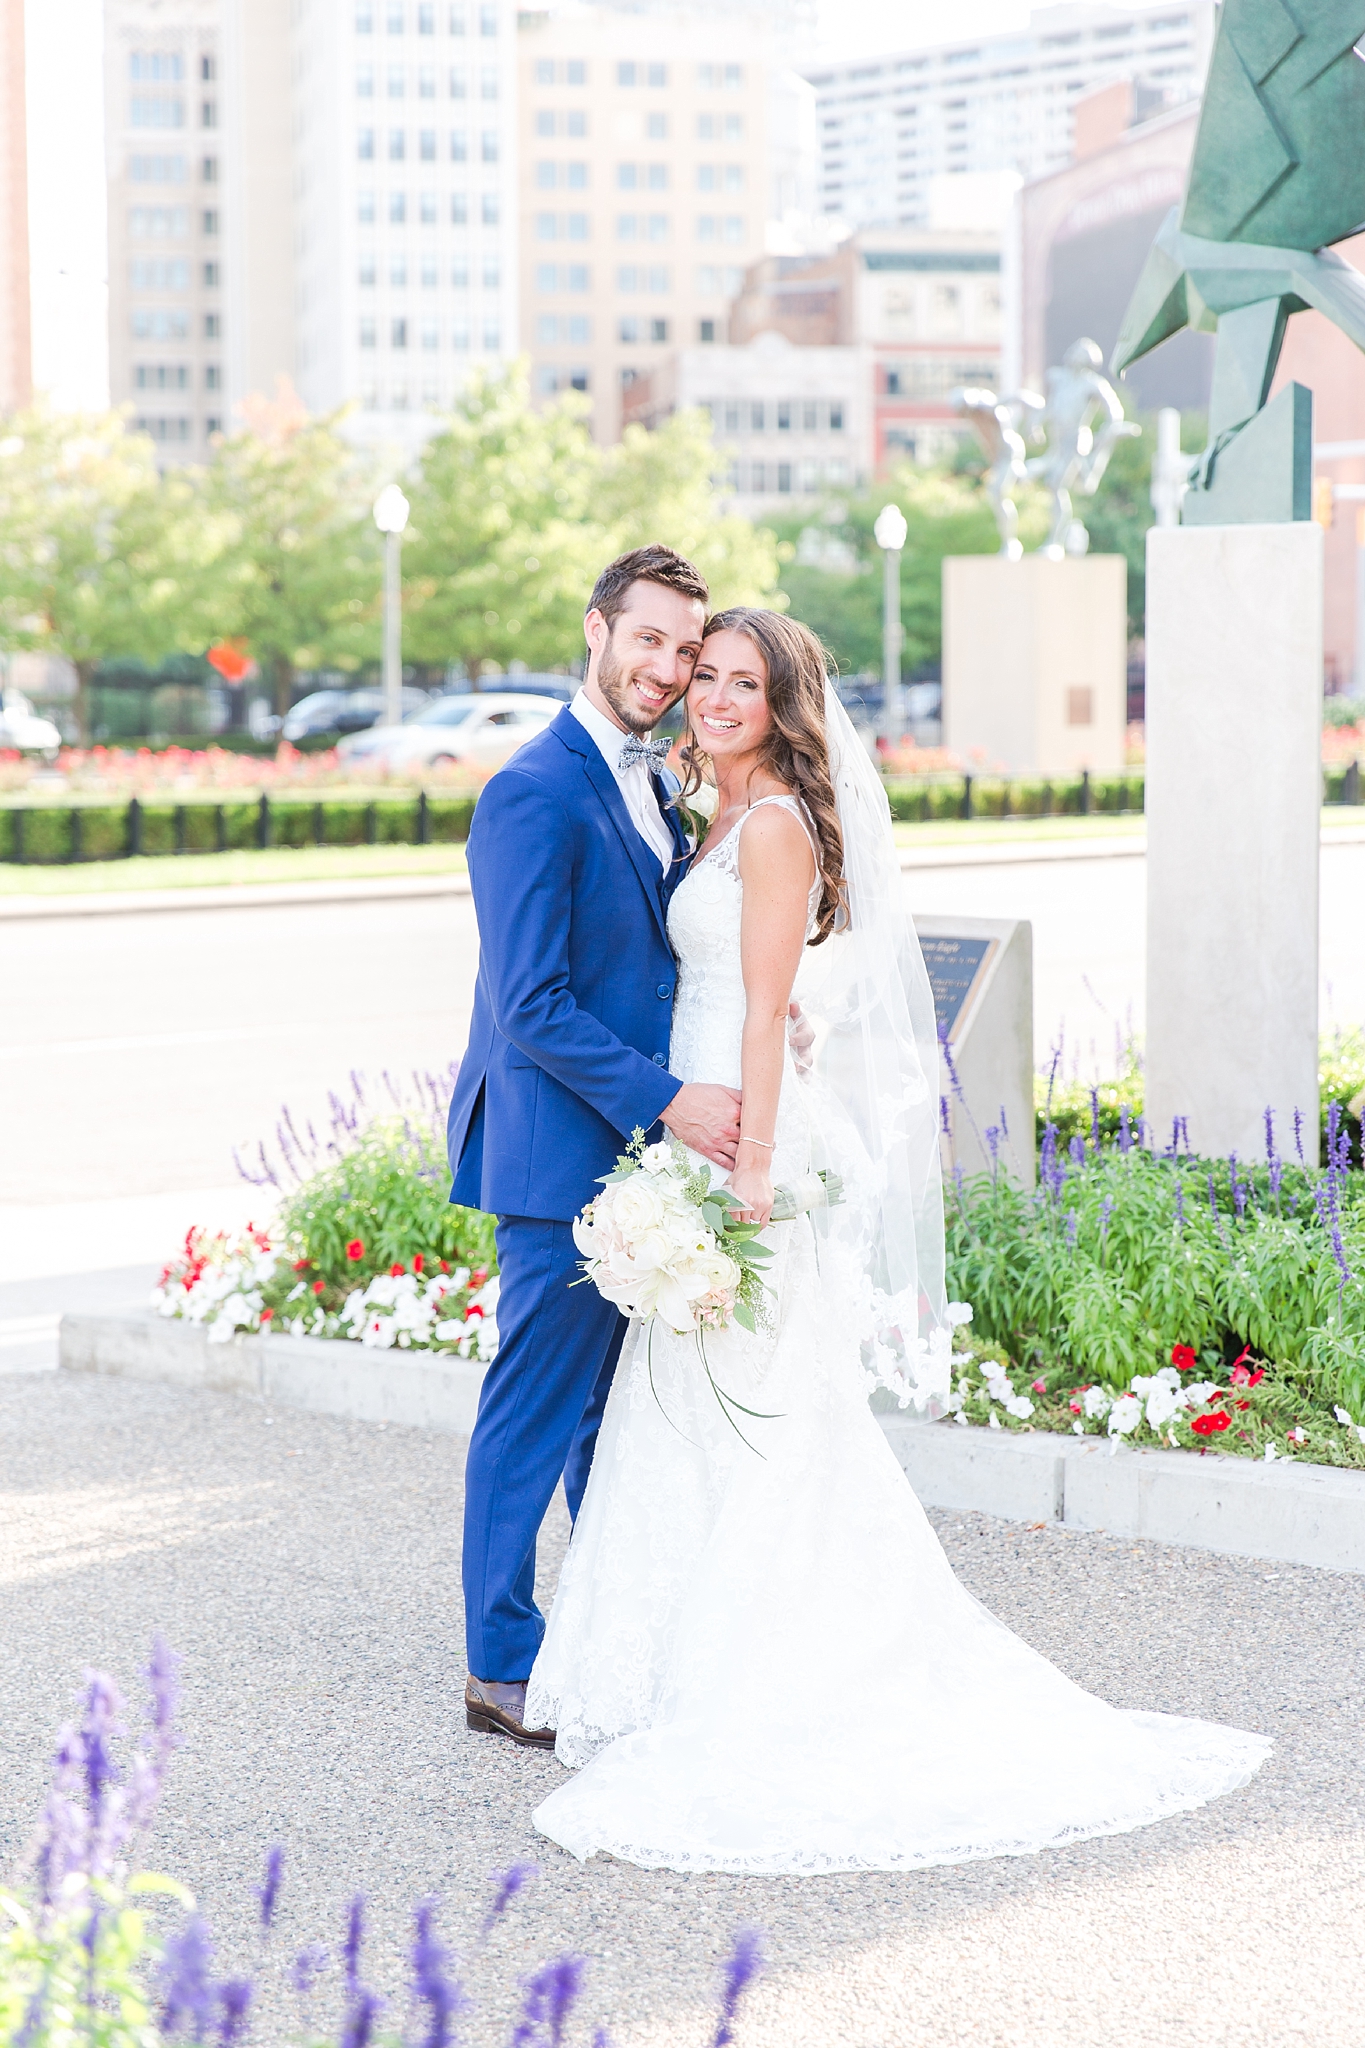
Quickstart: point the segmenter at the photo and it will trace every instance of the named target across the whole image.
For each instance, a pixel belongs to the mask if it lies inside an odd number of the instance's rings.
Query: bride
[[[1178,1716],[1120,1710],[1088,1695],[1010,1632],[959,1585],[867,1402],[872,1383],[922,1407],[948,1391],[950,1324],[945,1298],[933,1002],[903,895],[885,793],[826,676],[822,648],[807,628],[770,611],[736,609],[711,620],[688,694],[689,795],[708,761],[719,807],[668,914],[679,970],[669,1069],[680,1078],[743,1087],[742,1138],[730,1185],[753,1219],[768,1224],[776,1187],[828,1167],[846,1184],[840,1205],[769,1226],[770,1326],[707,1335],[713,1377],[747,1411],[741,1436],[702,1371],[695,1341],[656,1324],[628,1335],[527,1703],[527,1725],[555,1727],[559,1760],[576,1770],[535,1811],[536,1828],[581,1859],[602,1851],[648,1868],[769,1873],[905,1868],[1032,1851],[1050,1843],[1125,1831],[1200,1804],[1247,1781],[1271,1747],[1266,1738]],[[800,1072],[785,1036],[793,996],[817,1029],[812,1067]]]

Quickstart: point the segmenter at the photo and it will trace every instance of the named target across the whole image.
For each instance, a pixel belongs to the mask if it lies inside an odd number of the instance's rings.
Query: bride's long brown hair
[[[843,842],[832,781],[825,718],[826,653],[817,637],[804,624],[767,609],[737,607],[715,614],[706,624],[703,641],[725,629],[743,634],[763,656],[767,670],[766,697],[771,723],[757,762],[801,799],[813,826],[821,895],[811,945],[821,944],[835,927],[846,905]],[[682,755],[686,775],[677,801],[682,803],[704,783],[703,764],[710,759],[698,741],[685,701]]]

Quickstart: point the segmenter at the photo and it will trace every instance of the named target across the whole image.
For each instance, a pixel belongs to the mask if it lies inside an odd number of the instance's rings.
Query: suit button
[[[662,983],[657,986],[656,993],[660,999],[668,999],[672,994],[672,985],[667,983]]]
[[[666,1060],[663,1054],[656,1053],[653,1057],[653,1063],[657,1066],[662,1068],[666,1065]]]

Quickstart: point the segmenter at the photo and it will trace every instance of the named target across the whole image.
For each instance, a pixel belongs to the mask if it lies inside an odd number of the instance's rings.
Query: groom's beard
[[[638,735],[648,734],[685,694],[685,689],[679,690],[656,711],[649,713],[631,695],[629,684],[637,677],[659,688],[667,688],[647,664],[630,670],[616,658],[609,640],[600,657],[596,679],[599,688],[623,725],[631,732]]]

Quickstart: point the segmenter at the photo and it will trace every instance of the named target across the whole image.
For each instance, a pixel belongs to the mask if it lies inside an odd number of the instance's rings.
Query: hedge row
[[[135,799],[125,804],[54,805],[28,808],[0,807],[0,862],[46,864],[108,860],[133,854],[168,855],[269,847],[354,846],[369,844],[454,844],[467,839],[476,799],[471,796],[429,796],[424,793],[414,798],[340,801],[257,798],[242,800],[192,801],[177,805]]]
[[[1140,771],[1123,779],[1093,780],[1086,775],[1076,780],[1017,780],[969,775],[888,781],[887,788],[892,817],[901,822],[921,822],[968,817],[1017,817],[1142,812],[1144,785]]]

